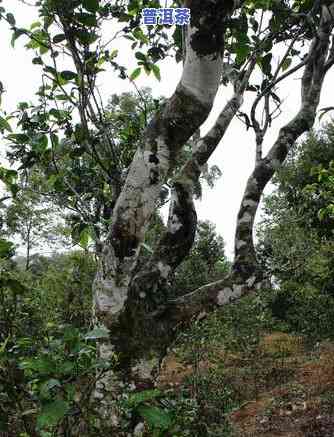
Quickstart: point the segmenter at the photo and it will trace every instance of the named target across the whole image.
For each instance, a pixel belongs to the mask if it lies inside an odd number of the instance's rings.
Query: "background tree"
[[[40,249],[43,245],[47,245],[49,249],[57,243],[57,225],[53,223],[56,219],[54,215],[56,213],[51,214],[49,205],[41,203],[41,199],[32,193],[25,190],[18,193],[6,209],[6,234],[21,240],[20,247],[24,248],[25,265],[25,269],[29,270],[32,258],[37,248]]]
[[[258,256],[262,263],[264,269],[268,271],[277,289],[277,295],[273,302],[274,312],[284,318],[295,300],[299,298],[308,299],[313,295],[318,297],[319,301],[333,296],[333,220],[330,212],[333,196],[332,185],[327,185],[328,179],[322,179],[320,174],[331,174],[333,156],[333,125],[329,124],[317,133],[311,133],[307,139],[294,148],[287,161],[275,178],[276,191],[265,199],[265,209],[266,217],[260,226],[259,231]]]
[[[230,262],[226,259],[224,251],[224,242],[221,236],[217,235],[214,225],[208,221],[200,222],[199,220],[197,228],[194,244],[189,254],[181,265],[175,271],[171,281],[171,297],[181,296],[188,292],[193,291],[199,287],[216,280],[227,274],[230,267]]]

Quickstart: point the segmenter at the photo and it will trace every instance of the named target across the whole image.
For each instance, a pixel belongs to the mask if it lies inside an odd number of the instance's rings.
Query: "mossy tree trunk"
[[[197,2],[193,2],[193,13],[195,17],[187,33],[187,48],[183,74],[174,94],[148,126],[144,142],[137,151],[131,166],[124,186],[115,205],[109,234],[101,252],[99,266],[94,285],[94,314],[97,325],[109,329],[110,337],[99,345],[101,357],[108,359],[114,352],[118,353],[121,376],[110,371],[98,385],[96,393],[117,430],[117,414],[112,414],[108,402],[115,399],[122,389],[124,383],[134,384],[136,388],[151,387],[159,362],[172,338],[175,326],[182,320],[188,320],[198,312],[226,304],[261,287],[264,279],[257,265],[252,235],[255,216],[264,188],[285,159],[289,150],[299,137],[313,126],[322,86],[326,74],[333,62],[333,50],[329,50],[333,19],[323,18],[310,47],[301,84],[302,100],[298,114],[280,132],[276,141],[266,156],[257,160],[254,170],[249,177],[238,215],[235,243],[235,257],[231,273],[228,277],[169,302],[166,290],[170,273],[181,263],[192,247],[196,229],[197,219],[193,201],[193,190],[202,169],[224,135],[231,121],[240,108],[256,59],[252,59],[246,71],[234,79],[234,94],[219,116],[213,128],[194,145],[192,156],[174,180],[167,229],[147,264],[138,271],[137,260],[149,221],[155,209],[162,186],[173,167],[178,154],[184,144],[198,129],[209,114],[220,82],[222,71],[221,44],[214,37],[210,40],[207,32],[201,32],[208,22],[221,27],[231,10],[221,13],[220,0],[212,1],[208,10],[202,8],[196,9]]]

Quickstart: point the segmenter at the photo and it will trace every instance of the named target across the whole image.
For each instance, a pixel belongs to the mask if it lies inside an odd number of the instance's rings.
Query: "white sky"
[[[235,119],[209,163],[219,166],[223,174],[213,189],[204,189],[203,200],[196,203],[199,220],[208,219],[216,224],[217,231],[222,235],[226,243],[226,252],[230,257],[233,252],[233,243],[236,218],[240,202],[247,179],[253,167],[254,159],[254,136],[250,129],[247,133],[245,126],[239,121]],[[24,48],[25,38],[19,38],[13,50],[10,45],[11,34],[6,23],[1,20],[0,25],[1,32],[0,45],[1,60],[0,69],[0,79],[3,83],[6,91],[2,100],[2,108],[9,112],[15,108],[18,101],[30,100],[34,98],[34,93],[40,83],[40,68],[31,63],[32,51],[28,51]],[[282,107],[283,113],[274,123],[265,140],[266,149],[271,146],[277,135],[278,129],[295,115],[300,101],[299,79],[301,72],[285,83],[280,95],[284,100]],[[163,95],[168,97],[172,94],[180,78],[182,65],[174,63],[173,59],[168,59],[160,64],[162,79],[160,83],[153,77],[142,74],[136,82],[139,87],[144,86],[151,87],[155,96]],[[28,26],[33,21],[37,19],[36,8],[28,7],[15,0],[4,0],[2,4],[5,8],[14,12],[18,27]],[[103,98],[107,99],[112,94],[134,89],[127,81],[120,80],[112,72],[101,74],[100,83]],[[202,134],[211,126],[231,93],[230,89],[220,88],[212,113],[202,128]],[[319,108],[333,106],[333,71],[327,77]],[[136,63],[128,49],[122,44],[116,42],[112,48],[119,48],[120,60],[126,65],[132,65],[136,68]],[[253,92],[246,99],[246,105],[254,96]]]

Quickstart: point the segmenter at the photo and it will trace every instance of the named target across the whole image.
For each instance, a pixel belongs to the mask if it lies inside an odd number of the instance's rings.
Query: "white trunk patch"
[[[248,183],[249,188],[250,190],[255,189],[257,190],[258,188],[258,183],[256,179],[256,178],[253,177]]]
[[[218,293],[217,300],[218,305],[220,306],[230,302],[231,297],[233,296],[233,292],[231,288],[226,287]]]
[[[250,223],[252,220],[252,215],[247,212],[241,217],[241,219],[237,222],[240,223]]]
[[[127,298],[127,287],[116,287],[112,281],[103,280],[103,287],[107,290],[111,290],[111,295],[104,293],[101,289],[101,284],[98,284],[98,288],[95,295],[95,300],[96,308],[97,312],[100,312],[110,314],[118,314],[124,307],[125,302]],[[115,286],[110,287],[111,283]]]
[[[250,199],[246,199],[242,204],[243,207],[247,207],[248,206],[252,208],[256,208],[258,204],[259,203],[255,201]]]
[[[236,242],[236,249],[238,250],[242,247],[247,246],[247,243],[245,241],[239,240]]]
[[[223,289],[218,293],[217,300],[217,304],[220,306],[227,304],[234,300],[238,298],[242,295],[243,289],[244,287],[241,285],[233,285],[233,291],[231,288],[227,287]]]
[[[165,279],[167,279],[171,271],[171,267],[169,265],[165,264],[163,264],[160,260],[158,263],[158,268],[161,274],[161,276]]]
[[[254,284],[256,280],[256,276],[251,276],[253,277],[248,278],[246,282],[248,286],[248,287],[252,287]]]
[[[143,436],[145,431],[145,427],[144,423],[140,422],[141,423],[138,423],[134,429],[133,437],[141,437]]]
[[[158,358],[154,358],[150,360],[148,359],[143,358],[138,361],[134,367],[132,367],[131,371],[141,379],[146,380],[144,379],[148,379],[148,380],[152,379],[153,371],[156,367],[158,364]]]
[[[99,353],[99,357],[106,360],[111,360],[115,355],[114,348],[112,344],[105,342],[107,343],[99,343],[98,347]],[[99,325],[99,328],[104,326]]]
[[[169,149],[162,137],[158,137],[157,139],[158,151],[158,156],[160,163],[159,163],[164,172],[167,172],[169,167],[170,154]]]
[[[173,214],[170,219],[168,225],[168,229],[172,234],[177,232],[181,227],[182,229],[182,224],[179,220],[177,216],[178,215]]]
[[[233,298],[237,298],[241,296],[242,295],[242,291],[244,287],[241,285],[233,285]]]
[[[211,104],[217,92],[222,71],[222,60],[220,56],[216,56],[218,58],[213,60],[214,56],[198,56],[191,47],[190,42],[192,35],[198,30],[194,27],[189,27],[188,30],[186,54],[187,53],[181,81],[182,85],[201,102],[205,104]]]

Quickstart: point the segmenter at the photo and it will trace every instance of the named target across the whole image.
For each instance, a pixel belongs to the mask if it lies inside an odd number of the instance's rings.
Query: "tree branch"
[[[320,97],[322,87],[327,70],[326,63],[333,23],[322,19],[318,31],[311,44],[301,84],[302,98],[301,106],[297,114],[288,124],[281,128],[277,139],[265,158],[258,163],[248,180],[238,216],[235,244],[235,257],[231,274],[219,281],[200,288],[189,294],[170,302],[168,306],[161,308],[159,316],[170,317],[176,320],[186,319],[213,306],[220,306],[238,299],[248,293],[255,291],[263,285],[262,273],[257,266],[252,234],[255,217],[263,190],[275,172],[283,163],[289,151],[297,139],[313,126]]]
[[[254,56],[247,69],[234,84],[235,91],[233,96],[221,112],[214,126],[206,135],[195,142],[192,155],[175,178],[172,188],[172,194],[167,227],[148,263],[135,275],[131,282],[129,300],[127,306],[128,314],[134,314],[133,319],[138,319],[138,312],[133,308],[139,308],[142,312],[145,305],[146,315],[159,314],[164,305],[167,297],[163,295],[169,275],[173,271],[178,267],[190,251],[194,241],[197,223],[197,218],[193,198],[194,188],[199,179],[203,167],[217,147],[224,135],[230,123],[242,104],[243,96],[256,63],[256,57]],[[127,321],[131,320],[128,315]]]
[[[222,71],[222,56],[225,19],[233,13],[233,9],[225,8],[233,2],[223,3],[219,0],[202,0],[200,9],[198,5],[199,0],[193,0],[191,4],[192,22],[188,29],[186,41],[187,46],[186,55],[182,76],[174,94],[152,120],[146,130],[143,143],[138,148],[129,170],[125,183],[114,208],[109,235],[101,256],[101,261],[95,283],[95,315],[100,316],[108,324],[122,312],[127,300],[127,289],[133,267],[138,255],[140,244],[143,240],[148,223],[156,206],[162,186],[175,163],[175,159],[185,143],[206,119],[212,107],[220,82]]]

